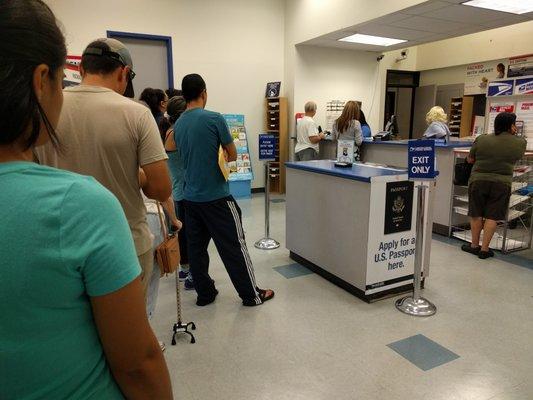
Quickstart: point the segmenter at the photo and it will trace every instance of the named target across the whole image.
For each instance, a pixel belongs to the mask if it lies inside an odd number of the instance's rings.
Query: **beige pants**
[[[143,287],[145,302],[147,301],[148,287],[152,276],[154,265],[154,254],[152,250],[150,250],[144,254],[137,256],[142,270],[141,273],[141,280]]]

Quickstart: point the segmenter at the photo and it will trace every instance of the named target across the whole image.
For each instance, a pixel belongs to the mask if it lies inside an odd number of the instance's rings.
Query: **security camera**
[[[384,57],[384,55],[382,54],[378,56],[376,60],[377,60],[377,62],[381,61]]]
[[[396,60],[394,61],[398,62],[402,61],[406,59],[407,59],[408,50],[406,49],[404,50],[402,50],[400,54],[401,54],[401,56],[396,58]]]

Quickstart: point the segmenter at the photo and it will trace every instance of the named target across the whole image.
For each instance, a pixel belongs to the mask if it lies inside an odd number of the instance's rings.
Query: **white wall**
[[[434,69],[500,59],[520,55],[532,53],[533,21],[522,23],[472,34],[417,46],[417,70],[423,70]]]
[[[46,0],[63,24],[70,54],[80,54],[89,42],[99,37],[105,37],[108,30],[171,36],[173,41],[174,74],[175,84],[179,88],[182,76],[192,72],[200,73],[206,79],[209,95],[208,108],[223,113],[244,114],[255,175],[253,187],[264,187],[263,166],[258,160],[257,137],[264,127],[264,98],[266,82],[282,80],[284,64],[284,0],[194,0],[92,0],[87,7],[80,8],[80,2],[68,0]]]
[[[466,65],[460,65],[456,66],[422,71],[420,75],[420,86],[433,85],[462,84],[464,83],[466,74]]]
[[[370,110],[373,92],[373,84],[376,83],[378,68],[376,57],[373,53],[348,51],[340,49],[326,48],[302,45],[297,47],[296,69],[294,87],[294,102],[295,112],[303,112],[305,101],[314,100],[319,105],[315,119],[321,126],[325,128],[325,107],[327,102],[331,100],[357,100],[363,102],[363,110],[370,121]],[[379,104],[375,104],[374,109],[379,108]]]

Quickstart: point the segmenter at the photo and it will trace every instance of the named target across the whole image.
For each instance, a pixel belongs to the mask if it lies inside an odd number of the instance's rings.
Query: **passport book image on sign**
[[[414,183],[409,181],[402,181],[400,182],[388,182],[386,185],[386,196],[385,215],[384,234],[388,234],[402,232],[411,230],[412,220],[413,191]]]

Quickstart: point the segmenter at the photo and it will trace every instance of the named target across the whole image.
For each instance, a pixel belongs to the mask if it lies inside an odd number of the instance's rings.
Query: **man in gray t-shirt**
[[[161,201],[168,199],[171,193],[171,185],[166,164],[167,156],[160,138],[158,129],[149,109],[125,97],[133,97],[132,80],[134,76],[130,54],[122,43],[114,39],[101,39],[89,44],[83,54],[81,64],[82,84],[78,86],[67,88],[64,92],[64,103],[57,131],[62,150],[59,155],[50,144],[37,149],[36,153],[41,163],[85,175],[92,176],[113,193],[121,203],[131,230],[142,271],[142,279],[145,291],[153,268],[152,238],[146,219],[146,209],[140,192],[141,188],[147,197]]]

